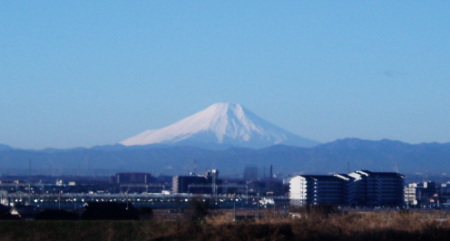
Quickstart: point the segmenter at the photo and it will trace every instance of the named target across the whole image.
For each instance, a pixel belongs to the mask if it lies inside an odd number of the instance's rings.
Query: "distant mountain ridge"
[[[6,150],[11,149],[13,148],[7,145],[1,144],[0,145],[0,150]]]
[[[321,143],[294,134],[272,124],[264,120],[245,108],[238,104],[226,103],[216,103],[203,110],[161,129],[145,131],[137,135],[122,141],[120,143],[126,146],[161,144],[167,144],[188,145],[202,147],[215,146],[222,145],[226,147],[238,147],[261,148],[273,145],[280,144],[292,145],[306,147],[312,147]]]
[[[193,171],[194,159],[197,164],[199,171],[216,168],[224,175],[241,175],[246,166],[259,166],[260,170],[272,164],[276,173],[290,174],[297,173],[346,173],[350,170],[366,169],[374,171],[397,171],[404,174],[411,173],[418,173],[441,174],[450,172],[450,143],[434,143],[412,144],[389,140],[371,141],[352,138],[338,140],[310,148],[282,145],[276,145],[260,149],[237,148],[221,149],[208,149],[191,146],[175,146],[162,144],[143,146],[125,146],[121,145],[99,146],[91,148],[78,148],[62,150],[53,149],[41,150],[25,150],[10,148],[0,150],[0,174],[28,173],[29,160],[32,160],[32,174],[60,175],[64,174],[77,175],[109,175],[121,171],[142,171],[149,172],[155,175],[163,174],[174,175],[186,174]]]

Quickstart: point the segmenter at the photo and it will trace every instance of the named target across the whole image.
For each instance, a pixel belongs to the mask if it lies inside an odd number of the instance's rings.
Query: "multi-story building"
[[[218,186],[222,183],[218,178],[219,173],[217,169],[213,169],[213,170],[206,172],[205,176],[192,174],[189,176],[173,176],[173,184],[172,189],[173,193],[198,193],[196,194],[205,193],[216,194],[220,191]]]
[[[346,174],[324,175],[302,175],[292,178],[290,182],[290,197],[292,205],[303,205],[307,204],[316,205],[340,205],[363,206],[401,206],[403,203],[403,180],[404,176],[400,174],[391,172],[373,172],[362,170]]]
[[[336,176],[318,175],[301,175],[295,177],[291,179],[290,184],[290,193],[291,205],[297,206],[301,206],[309,204],[312,205],[341,205],[345,204],[346,197],[345,195],[346,181],[343,179]]]
[[[441,184],[439,190],[439,200],[441,205],[443,205],[446,209],[450,208],[450,182],[446,182]]]
[[[438,202],[437,195],[438,197],[438,191],[436,187],[436,183],[430,181],[428,182],[414,183],[410,183],[404,188],[404,192],[405,204],[411,207],[422,207],[420,208],[429,207],[434,207]]]
[[[404,176],[395,172],[373,172],[365,170],[361,170],[347,174],[354,179],[349,184],[348,189],[348,197],[347,204],[354,206],[399,206],[403,205],[404,197],[403,193],[404,183]]]

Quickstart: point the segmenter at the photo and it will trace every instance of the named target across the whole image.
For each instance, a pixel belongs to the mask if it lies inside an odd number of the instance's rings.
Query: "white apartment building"
[[[294,177],[290,181],[290,195],[291,205],[298,206],[303,206],[307,204],[314,205],[340,205],[345,204],[345,190],[346,182],[342,179],[338,177],[334,176],[318,175],[303,175]]]
[[[404,176],[400,174],[391,172],[373,172],[365,170],[361,170],[349,174],[321,175],[300,175],[293,177],[290,181],[290,200],[292,205],[297,206],[302,206],[307,204],[312,205],[340,205],[363,206],[399,206],[403,205],[403,182]]]

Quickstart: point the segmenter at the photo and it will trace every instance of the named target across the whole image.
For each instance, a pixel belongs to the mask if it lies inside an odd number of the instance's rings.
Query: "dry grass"
[[[193,221],[186,219],[175,221],[59,221],[0,221],[0,240],[94,240],[155,240],[159,241],[168,240],[206,240],[211,241],[234,240],[344,240],[393,240],[397,241],[406,240],[410,241],[419,240],[450,240],[450,228],[449,213],[441,211],[420,212],[416,211],[393,211],[363,212],[351,211],[341,212],[314,210],[298,210],[299,218],[292,219],[282,211],[265,210],[260,212],[261,219],[250,219],[256,215],[254,210],[240,211],[236,214],[249,218],[242,221],[233,222],[234,214],[233,210],[215,210],[205,220]]]
[[[320,211],[303,211],[296,212],[298,218],[292,219],[291,216],[278,214],[273,215],[271,211],[266,211],[261,214],[262,218],[251,221],[244,221],[236,223],[231,221],[233,216],[229,213],[208,218],[206,222],[210,230],[221,230],[225,227],[229,227],[240,226],[236,232],[229,230],[229,235],[234,235],[237,233],[246,233],[247,238],[252,237],[251,233],[258,240],[450,240],[450,216],[447,212],[439,211],[420,212],[396,211],[361,212],[353,211],[324,213]],[[249,240],[238,236],[225,239],[216,239],[211,235],[212,240]],[[258,236],[256,231],[257,227],[261,228],[265,230],[263,238]]]

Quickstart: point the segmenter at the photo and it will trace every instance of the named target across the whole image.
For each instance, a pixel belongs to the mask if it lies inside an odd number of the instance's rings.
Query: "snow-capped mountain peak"
[[[176,123],[161,129],[153,130],[149,130],[121,142],[120,143],[127,146],[140,145],[163,144],[213,144],[259,148],[276,144],[288,144],[309,147],[319,144],[317,142],[297,136],[274,125],[262,119],[238,104],[226,103],[216,103],[201,111],[195,114],[185,118]]]

